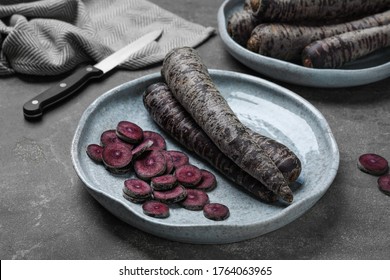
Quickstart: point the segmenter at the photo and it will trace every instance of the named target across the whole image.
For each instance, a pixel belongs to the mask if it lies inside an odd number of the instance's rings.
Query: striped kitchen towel
[[[145,0],[101,0],[97,1],[79,0],[45,0],[41,1],[11,0],[2,0],[0,6],[0,75],[9,75],[15,73],[38,75],[55,75],[69,71],[81,63],[88,62],[96,62],[100,60],[146,33],[156,29],[163,29],[164,33],[160,39],[132,56],[120,67],[133,70],[160,62],[171,48],[182,46],[196,47],[210,37],[216,30],[190,22]]]

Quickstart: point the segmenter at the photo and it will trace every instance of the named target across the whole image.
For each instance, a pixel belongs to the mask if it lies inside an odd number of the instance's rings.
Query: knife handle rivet
[[[40,102],[37,100],[33,100],[30,102],[34,105],[38,104]]]
[[[60,85],[59,86],[63,88],[67,86],[67,84],[65,83],[60,83]]]
[[[86,70],[87,71],[89,72],[93,70],[93,68],[91,67],[87,67]]]

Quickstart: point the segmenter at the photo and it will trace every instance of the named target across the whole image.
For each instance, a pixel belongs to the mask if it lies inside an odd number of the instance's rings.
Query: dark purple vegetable
[[[302,169],[301,162],[297,156],[286,146],[279,142],[275,140],[262,135],[251,130],[247,130],[254,141],[269,157],[274,163],[288,183],[291,183],[296,181],[300,174]]]
[[[206,67],[201,60],[196,51],[192,48],[186,47],[172,49],[165,57],[163,62],[162,73],[170,89],[175,97],[190,114],[195,121],[206,133],[219,149],[239,166],[258,180],[288,203],[293,202],[293,194],[285,178],[275,164],[253,139],[248,131],[247,127],[242,124],[218,90],[211,78]]]
[[[339,0],[335,1],[313,0],[251,0],[251,6],[254,16],[264,21],[293,22],[304,20],[323,20],[339,18],[356,17],[364,15],[377,13],[388,9],[390,4],[388,0]]]
[[[165,140],[159,133],[151,131],[144,131],[143,134],[144,141],[147,140],[152,141],[153,143],[153,145],[149,148],[152,150],[165,150],[166,148],[166,142]]]
[[[159,218],[168,218],[170,213],[168,205],[165,204],[161,202],[152,200],[150,200],[145,202],[144,202],[142,206],[143,212],[145,214],[152,217]]]
[[[150,140],[143,140],[142,142],[135,147],[132,151],[133,157],[134,159],[141,155],[145,152],[150,149],[154,142]]]
[[[116,130],[112,129],[111,130],[107,130],[102,133],[100,138],[102,147],[103,146],[105,146],[111,143],[115,143],[119,141],[120,141],[116,134]]]
[[[174,175],[170,174],[165,174],[167,175],[162,175],[151,179],[151,185],[154,190],[168,190],[174,188],[177,184],[177,179]]]
[[[195,152],[199,155],[203,157],[204,151],[207,151],[211,147],[218,150],[210,140],[194,142],[199,138],[208,137],[193,120],[180,104],[172,95],[167,85],[163,83],[157,83],[147,88],[144,95],[144,104],[147,109],[154,119],[160,126],[188,149]],[[289,182],[294,182],[298,177],[301,171],[301,163],[298,157],[284,145],[274,140],[254,132],[250,131],[252,137],[275,163],[278,168]]]
[[[112,174],[117,175],[124,175],[128,174],[131,170],[131,164],[130,166],[123,168],[114,168],[106,166],[105,167],[106,170]]]
[[[168,153],[171,157],[174,167],[175,168],[177,168],[183,165],[189,164],[189,157],[184,153],[179,151],[169,150]]]
[[[133,145],[122,141],[117,135],[115,129],[111,129],[105,131],[101,134],[100,139],[101,144],[103,147],[109,144],[116,143],[126,143],[129,147],[131,150],[133,147]]]
[[[217,181],[215,175],[209,171],[202,169],[200,169],[202,177],[201,181],[197,184],[195,188],[199,190],[201,190],[207,192],[211,191],[215,189],[217,185]]]
[[[130,196],[123,192],[122,195],[125,199],[133,203],[139,204],[143,203],[149,199],[150,198],[137,198]]]
[[[124,183],[123,192],[127,195],[134,198],[142,199],[146,199],[151,197],[153,190],[151,186],[146,182],[142,180],[134,178],[132,178],[124,181]]]
[[[176,176],[171,174],[162,175],[166,169],[167,162],[170,162],[170,171],[174,168],[172,158],[168,151],[159,149],[144,151],[155,143],[147,137],[132,150],[130,145],[119,139],[113,130],[111,130],[101,137],[106,141],[105,147],[95,144],[91,144],[87,146],[87,155],[92,159],[96,161],[103,162],[108,170],[117,174],[122,174],[129,171],[134,156],[138,155],[140,157],[134,162],[135,172],[139,178],[129,178],[124,181],[122,191],[122,196],[132,203],[142,204],[143,214],[158,218],[166,218],[171,214],[167,204],[179,203],[182,202],[182,207],[191,210],[201,210],[205,204],[209,202],[208,196],[204,191],[191,189],[187,190],[183,185],[179,185]],[[209,172],[188,164],[177,168],[177,173],[187,185],[197,184],[202,177],[202,171],[205,173],[204,181],[208,181],[214,175]],[[185,162],[189,161],[188,157],[183,152],[173,151],[173,154],[177,154],[178,161]],[[191,193],[186,201],[188,193]],[[197,178],[198,172],[199,174],[199,181]],[[158,134],[157,138],[162,136]]]
[[[168,151],[164,150],[159,151],[162,153],[165,158],[166,162],[166,169],[165,173],[167,174],[171,174],[174,169],[174,164],[171,156]]]
[[[367,153],[369,154],[364,154],[360,156],[359,156],[358,160],[357,165],[360,170],[369,174],[376,175],[381,175],[385,174],[388,170],[388,161],[380,155],[372,153]]]
[[[226,219],[229,217],[230,213],[229,208],[226,206],[222,204],[218,203],[207,203],[203,208],[203,213],[206,218],[217,221],[221,221]]]
[[[168,204],[172,204],[181,201],[186,198],[187,194],[187,190],[182,186],[178,185],[172,189],[168,190],[160,191],[153,190],[153,196],[155,200]]]
[[[136,124],[132,122],[128,121],[120,121],[117,125],[116,130],[117,136],[122,140],[129,143],[134,144],[140,143],[143,139],[143,130]]]
[[[352,31],[319,40],[312,43],[305,47],[302,53],[302,62],[304,66],[314,68],[340,68],[345,64],[365,56],[383,48],[390,46],[390,24],[382,26],[373,27],[360,30]]]
[[[304,48],[312,42],[343,33],[366,28],[388,24],[390,23],[390,10],[385,12],[372,15],[356,20],[342,23],[316,26],[312,25],[276,23],[265,23],[257,25],[253,30],[247,42],[246,47],[253,52],[279,59],[289,61],[297,61],[301,60],[301,55]]]
[[[180,202],[180,205],[186,209],[195,211],[202,210],[204,206],[208,203],[209,203],[209,198],[207,194],[203,191],[195,189],[187,189],[187,196],[184,200]]]
[[[144,105],[153,119],[161,128],[167,132],[176,140],[183,145],[189,150],[194,152],[207,161],[229,179],[241,186],[256,197],[268,202],[274,202],[277,198],[275,194],[254,178],[240,168],[231,160],[220,151],[217,147],[184,109],[181,105],[173,96],[166,83],[158,83],[150,86],[146,89],[143,98]]]
[[[134,163],[134,170],[138,178],[129,178],[124,181],[122,191],[122,196],[132,203],[142,204],[143,212],[147,215],[158,218],[167,218],[170,214],[169,208],[167,204],[171,204],[183,202],[182,207],[191,210],[202,210],[205,204],[210,202],[208,196],[203,190],[186,189],[178,180],[176,176],[172,174],[167,174],[163,175],[167,167],[167,162],[170,162],[170,171],[174,168],[173,161],[171,156],[168,151],[158,148],[154,150],[146,150],[158,141],[157,146],[161,147],[161,138],[166,149],[165,141],[160,134],[148,132],[150,137],[145,137],[144,141],[139,144],[132,150],[132,145],[122,141],[112,131],[106,131],[103,137],[106,142],[105,147],[95,144],[91,144],[87,146],[87,153],[90,158],[98,162],[101,160],[109,171],[118,174],[122,174],[130,171],[131,163],[135,156],[139,156]],[[187,164],[187,165],[178,166],[176,170],[178,176],[185,185],[192,186],[199,183],[202,178],[202,171],[204,172],[204,181],[210,181],[213,175],[208,171],[199,169],[195,166]],[[177,156],[177,162],[186,163],[190,162],[188,156],[181,152],[173,150],[173,154]],[[159,139],[154,143],[151,138]],[[187,200],[188,193],[190,194]],[[209,185],[214,183],[210,182]]]
[[[134,161],[134,169],[137,176],[141,179],[145,180],[149,180],[154,177],[164,174],[166,167],[166,163],[165,158],[161,152],[157,151],[148,151]]]
[[[381,191],[387,195],[390,195],[390,174],[386,174],[379,177],[377,183],[378,181],[378,186]]]
[[[89,144],[87,147],[86,152],[89,157],[90,158],[94,161],[98,163],[101,163],[103,160],[102,155],[103,151],[103,147],[97,144]]]
[[[227,31],[231,38],[240,45],[246,47],[247,42],[251,35],[252,31],[257,25],[257,20],[253,17],[252,13],[246,10],[241,10],[234,13],[229,17],[227,25]]]
[[[102,159],[104,164],[109,168],[115,170],[126,169],[129,167],[132,160],[132,154],[131,150],[128,145],[124,144],[117,142],[119,143],[116,143],[110,144],[104,147],[102,154]]]
[[[246,0],[244,1],[243,10],[250,12],[252,12],[251,3],[250,5],[251,0]]]
[[[185,187],[194,187],[199,183],[202,178],[202,176],[201,172],[199,168],[193,165],[187,164],[188,165],[183,165],[177,168],[176,169],[174,174],[177,179],[177,181]]]

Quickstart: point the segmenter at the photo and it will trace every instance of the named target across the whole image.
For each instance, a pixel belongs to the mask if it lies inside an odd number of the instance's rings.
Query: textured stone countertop
[[[64,77],[44,78],[34,78],[20,75],[0,78],[0,128],[0,156],[1,160],[0,175],[0,259],[7,259],[390,259],[390,198],[379,191],[376,184],[376,177],[360,172],[356,166],[357,157],[363,153],[374,152],[390,159],[390,79],[359,87],[336,89],[318,89],[282,83],[257,74],[234,59],[225,49],[220,37],[216,34],[197,48],[209,68],[235,71],[260,76],[292,90],[315,106],[326,117],[340,149],[340,164],[337,176],[326,194],[305,214],[284,227],[251,240],[231,244],[217,245],[194,245],[165,240],[141,231],[119,220],[99,204],[87,191],[73,168],[70,155],[70,146],[76,127],[83,112],[97,97],[114,87],[128,81],[160,70],[160,65],[136,71],[115,70],[103,79],[90,83],[79,95],[46,114],[41,122],[33,123],[23,120],[22,105],[35,94],[43,91]],[[217,11],[223,0],[178,1],[151,1],[193,22],[217,28]]]

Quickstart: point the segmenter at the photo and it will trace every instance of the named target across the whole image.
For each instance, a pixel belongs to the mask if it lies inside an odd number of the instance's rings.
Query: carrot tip
[[[303,60],[303,64],[306,68],[307,67],[313,68],[313,64],[311,60],[308,58],[304,58]]]
[[[288,186],[285,186],[281,188],[279,192],[280,197],[286,202],[288,203],[292,203],[293,199],[293,194],[291,190]]]

